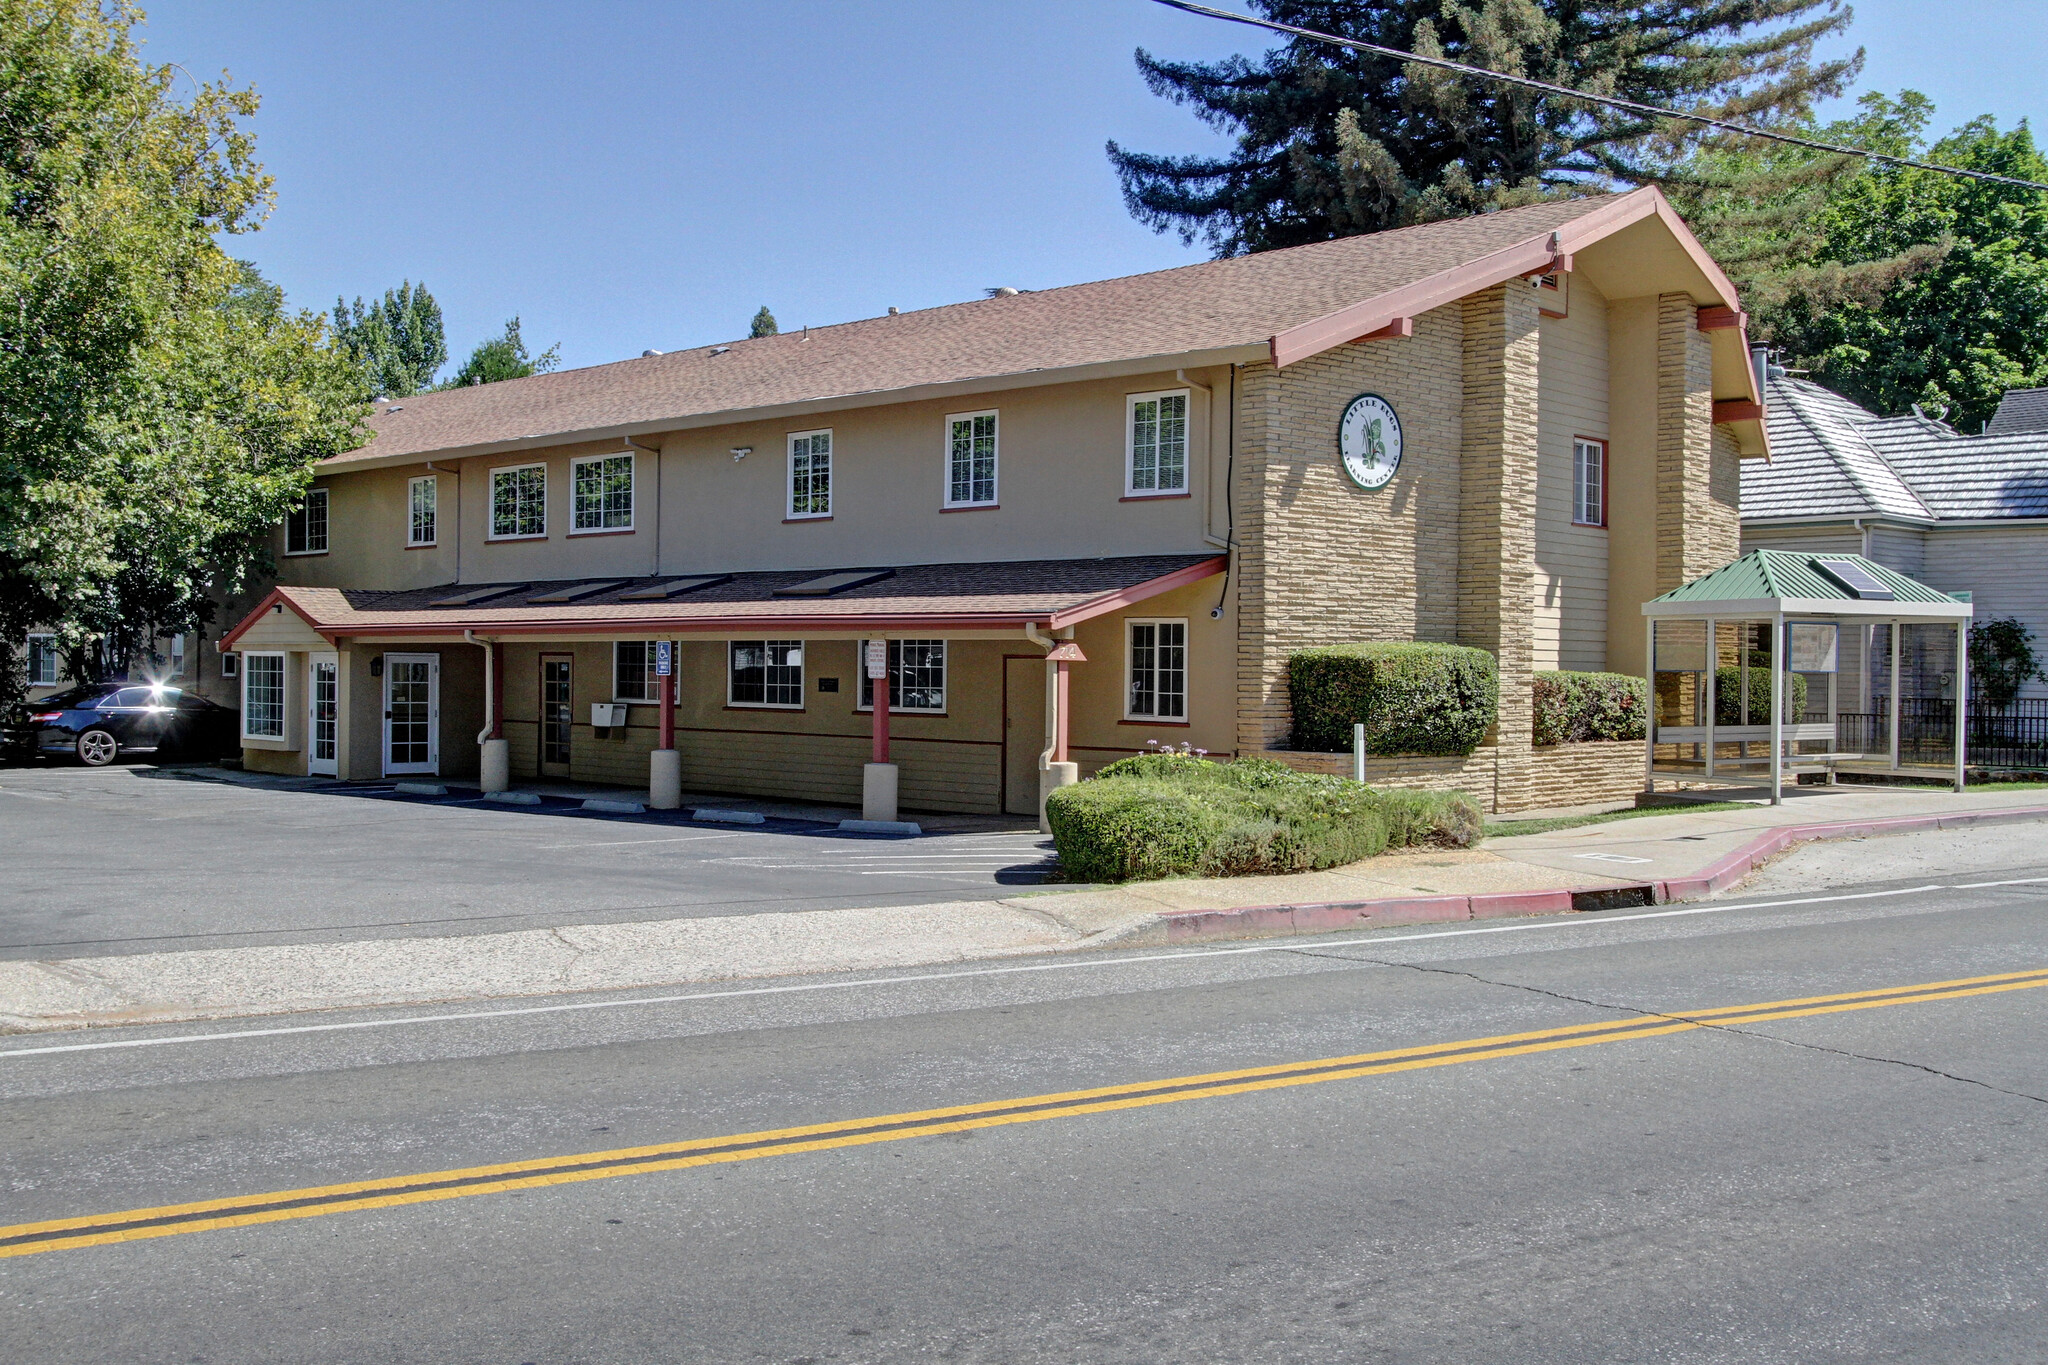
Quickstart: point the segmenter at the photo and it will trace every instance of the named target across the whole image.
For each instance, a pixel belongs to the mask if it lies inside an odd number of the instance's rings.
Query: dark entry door
[[[1039,781],[1038,759],[1046,746],[1046,706],[1045,673],[1047,666],[1042,657],[1005,657],[1004,716],[1004,811],[1009,814],[1034,816],[1038,813]]]
[[[572,658],[567,655],[542,655],[541,660],[541,700],[539,770],[542,776],[568,778],[570,771],[573,725]]]

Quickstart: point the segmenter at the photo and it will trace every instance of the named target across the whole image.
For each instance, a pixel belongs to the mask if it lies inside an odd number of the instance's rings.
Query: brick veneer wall
[[[1500,749],[1484,745],[1465,758],[1439,758],[1411,755],[1368,757],[1367,778],[1369,785],[1422,790],[1463,790],[1475,797],[1489,813],[1628,801],[1643,788],[1643,746],[1636,742],[1592,742],[1533,748],[1527,776],[1519,782],[1512,800],[1504,800],[1498,780],[1503,769]],[[1299,771],[1347,777],[1352,774],[1352,755],[1284,750],[1265,754]]]
[[[1697,327],[1697,308],[1687,294],[1669,294],[1658,298],[1657,439],[1657,592],[1667,592],[1729,562],[1739,551],[1739,449],[1732,431],[1712,424],[1712,343]]]

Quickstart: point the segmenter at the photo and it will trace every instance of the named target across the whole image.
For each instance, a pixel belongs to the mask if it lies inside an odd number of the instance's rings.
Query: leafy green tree
[[[173,69],[143,64],[129,33],[139,15],[122,0],[0,0],[0,520],[0,640],[15,642],[31,627],[53,628],[73,668],[90,667],[96,639],[113,638],[116,657],[156,636],[204,626],[214,592],[237,590],[262,561],[269,531],[302,496],[315,461],[361,442],[362,379],[315,314],[286,311],[281,294],[221,250],[216,237],[258,227],[273,197],[243,121],[258,108],[254,92],[202,83],[185,103],[173,98]]]
[[[1219,256],[1267,250],[1596,189],[1656,182],[1685,170],[1702,137],[1691,127],[1291,37],[1256,61],[1172,62],[1138,51],[1139,70],[1153,92],[1190,108],[1210,128],[1235,136],[1235,148],[1223,155],[1163,156],[1107,146],[1132,214],[1156,229],[1207,241]],[[1249,7],[1275,21],[1622,98],[1727,117],[1781,122],[1805,114],[1815,98],[1838,94],[1859,67],[1862,55],[1817,62],[1813,45],[1846,29],[1851,13],[1829,0],[1254,0]]]
[[[779,328],[776,319],[765,303],[754,316],[752,320],[749,334],[751,338],[771,337],[779,334]]]
[[[2048,384],[2048,194],[1858,159],[1847,174],[1832,174],[1807,157],[1815,173],[1802,185],[1791,176],[1780,203],[1760,206],[1733,194],[1708,192],[1695,225],[1735,278],[1755,319],[1751,335],[1778,347],[1790,364],[1875,411],[1897,414],[1916,402],[1967,430],[1981,429],[2008,388]],[[1815,130],[1822,138],[1898,156],[2038,181],[2048,180],[2048,166],[2025,124],[2002,132],[1989,117],[1974,119],[1935,141],[1926,136],[1935,108],[1923,95],[1907,90],[1895,99],[1876,93],[1863,95],[1858,117]],[[1796,166],[1786,152],[1750,151],[1722,155]]]
[[[2027,682],[2035,679],[2048,680],[2034,649],[2034,634],[2020,619],[2009,617],[1973,622],[1969,629],[1968,652],[1971,677],[1982,697],[1995,711],[2009,708]]]
[[[536,356],[530,356],[521,336],[520,319],[515,316],[506,323],[502,334],[479,344],[461,368],[443,387],[460,388],[525,377],[552,371],[559,363],[559,344]]]
[[[441,310],[424,285],[415,286],[408,280],[366,308],[359,296],[352,306],[337,298],[332,322],[338,339],[363,366],[374,393],[391,398],[407,397],[430,387],[448,356]]]

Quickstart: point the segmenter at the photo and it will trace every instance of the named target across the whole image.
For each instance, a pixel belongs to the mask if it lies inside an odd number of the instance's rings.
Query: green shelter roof
[[[1709,605],[1722,602],[1755,602],[1772,599],[1812,604],[1832,601],[1856,605],[1867,612],[1876,602],[1891,602],[1910,610],[1909,604],[1959,605],[1968,599],[1941,592],[1860,555],[1759,549],[1655,599],[1653,603]],[[1860,571],[1890,590],[1890,599],[1874,599],[1868,594],[1859,595],[1818,567],[1822,563],[1842,566],[1854,580]]]

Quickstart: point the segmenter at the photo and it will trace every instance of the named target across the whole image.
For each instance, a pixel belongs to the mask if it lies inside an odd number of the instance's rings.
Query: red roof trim
[[[1072,608],[1054,613],[1047,623],[1050,628],[1058,629],[1103,615],[1224,572],[1228,566],[1228,556],[1220,555],[1140,584],[1107,594]]]

